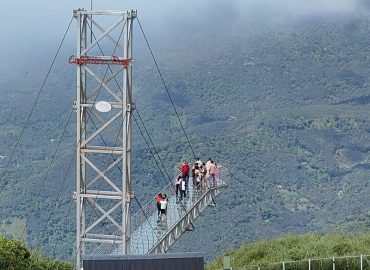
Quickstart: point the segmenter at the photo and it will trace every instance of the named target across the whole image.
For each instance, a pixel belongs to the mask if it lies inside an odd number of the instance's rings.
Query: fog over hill
[[[125,3],[118,1],[94,1],[96,8],[118,9],[137,8],[143,25],[197,153],[203,158],[211,156],[225,164],[232,173],[232,184],[218,200],[217,207],[208,210],[197,220],[195,232],[185,234],[175,246],[172,251],[203,251],[214,257],[224,249],[266,237],[313,231],[329,231],[345,220],[355,221],[358,215],[365,216],[370,205],[368,180],[370,153],[370,128],[368,115],[370,66],[369,7],[365,1],[333,0],[321,1],[275,0],[229,1],[220,0],[194,1],[154,1],[145,0]],[[71,16],[78,4],[89,9],[89,1],[68,1],[50,6],[46,0],[0,3],[2,10],[19,9],[19,19],[14,22],[12,13],[6,12],[0,19],[2,61],[0,62],[0,155],[7,157],[10,153]],[[44,90],[43,94],[11,164],[11,168],[0,185],[0,234],[18,238],[41,183],[57,139],[75,97],[75,69],[66,62],[75,49],[75,35],[73,26]],[[136,24],[134,87],[136,103],[168,168],[183,158],[191,159],[183,134],[174,121],[174,115],[142,37]],[[42,238],[43,252],[63,258],[71,257],[75,230],[72,194],[75,187],[74,170],[69,175],[58,212],[52,218],[48,231]],[[71,123],[44,191],[27,228],[27,241],[31,248],[35,246],[53,203],[53,197],[61,182],[75,144],[74,123]],[[149,200],[165,184],[140,136],[134,135],[133,174],[135,192],[141,201]],[[351,231],[357,223],[352,222],[344,228]],[[0,167],[5,166],[6,158],[0,161]],[[361,230],[367,230],[366,224],[361,224]]]

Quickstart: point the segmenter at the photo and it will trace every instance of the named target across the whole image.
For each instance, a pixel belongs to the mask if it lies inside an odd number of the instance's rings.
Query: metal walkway
[[[176,196],[174,184],[177,177],[160,191],[158,193],[166,194],[168,198],[168,207],[166,219],[162,221],[158,216],[157,211],[156,203],[154,198],[149,202],[138,212],[131,217],[131,247],[130,254],[164,253],[176,242],[185,231],[194,229],[193,224],[195,220],[204,210],[207,206],[215,204],[214,198],[227,186],[230,178],[229,173],[225,167],[218,165],[218,176],[216,179],[216,185],[211,187],[204,187],[198,189],[192,185],[192,178],[189,179],[189,189],[187,193],[187,197],[181,201]],[[122,247],[118,244],[102,244],[90,254],[122,254]]]

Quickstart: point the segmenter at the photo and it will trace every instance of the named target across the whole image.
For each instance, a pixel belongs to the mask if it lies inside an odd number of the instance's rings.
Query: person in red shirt
[[[189,176],[190,168],[187,162],[184,160],[182,164],[181,169],[182,178],[183,178],[185,182],[186,190],[188,190],[188,186]]]
[[[158,216],[160,216],[161,212],[161,205],[160,203],[163,199],[163,197],[161,193],[160,193],[155,197],[157,204]]]

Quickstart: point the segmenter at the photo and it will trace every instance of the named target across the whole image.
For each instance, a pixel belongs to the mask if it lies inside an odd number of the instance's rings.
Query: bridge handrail
[[[131,234],[133,238],[136,233],[137,238],[139,235],[141,239],[145,238],[148,243],[142,243],[141,247],[136,246],[132,238],[131,243],[131,254],[146,254],[155,243],[163,238],[173,225],[169,226],[165,231],[158,233],[153,226],[153,224],[157,219],[155,213],[157,213],[157,208],[155,198],[153,198],[148,202],[137,212],[131,217]],[[170,224],[173,224],[177,222],[177,218],[181,218],[188,210],[192,208],[195,202],[206,193],[207,193],[210,188],[209,186],[193,191],[193,201],[188,203],[178,202],[176,205],[177,214],[173,216],[168,212],[167,218]],[[230,179],[229,171],[223,165],[217,164],[218,171],[218,175],[216,179],[217,187],[223,187],[227,185]],[[120,244],[100,244],[91,254],[104,254],[119,253],[120,248]],[[178,169],[174,168],[175,177],[160,191],[158,193],[166,194],[168,198],[173,198],[176,196],[175,187],[175,182],[179,174],[180,174]],[[117,229],[115,235],[120,235],[121,231]],[[148,223],[148,227],[142,226]],[[192,183],[188,184],[192,186]]]
[[[140,221],[147,222],[146,217],[150,216],[153,212],[157,211],[155,200],[155,198],[153,198],[153,200],[146,203],[142,208],[142,210],[140,210],[134,214],[131,218],[131,232],[134,232],[141,224],[142,223],[137,221]],[[228,170],[222,165],[218,164],[217,163],[218,173],[218,177],[217,181],[219,186],[227,184],[230,177]],[[167,197],[175,195],[175,182],[180,174],[181,173],[177,173],[175,177],[159,192],[157,194],[162,193],[160,194],[165,194],[168,196]],[[143,213],[143,210],[145,214],[140,217],[138,216]],[[204,193],[207,191],[205,188]],[[177,170],[175,167],[175,171]],[[191,184],[190,182],[189,185]]]

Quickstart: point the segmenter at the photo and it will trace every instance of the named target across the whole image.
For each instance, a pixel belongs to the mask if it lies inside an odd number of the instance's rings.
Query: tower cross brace
[[[75,105],[77,119],[76,123],[77,141],[76,157],[77,162],[75,199],[77,208],[76,215],[77,224],[76,233],[76,263],[77,269],[81,268],[82,262],[82,257],[101,243],[118,243],[122,248],[122,255],[130,254],[130,204],[133,194],[131,187],[131,116],[134,106],[132,98],[132,84],[133,22],[137,15],[135,11],[87,11],[83,9],[74,10],[74,17],[77,22],[77,49],[76,56],[71,56],[69,63],[76,64],[77,72],[77,93]],[[102,46],[108,42],[113,48],[113,53],[104,56]],[[93,38],[92,29],[99,31],[99,35]],[[117,19],[112,23],[107,23],[107,18]],[[88,37],[91,32],[91,38]]]

